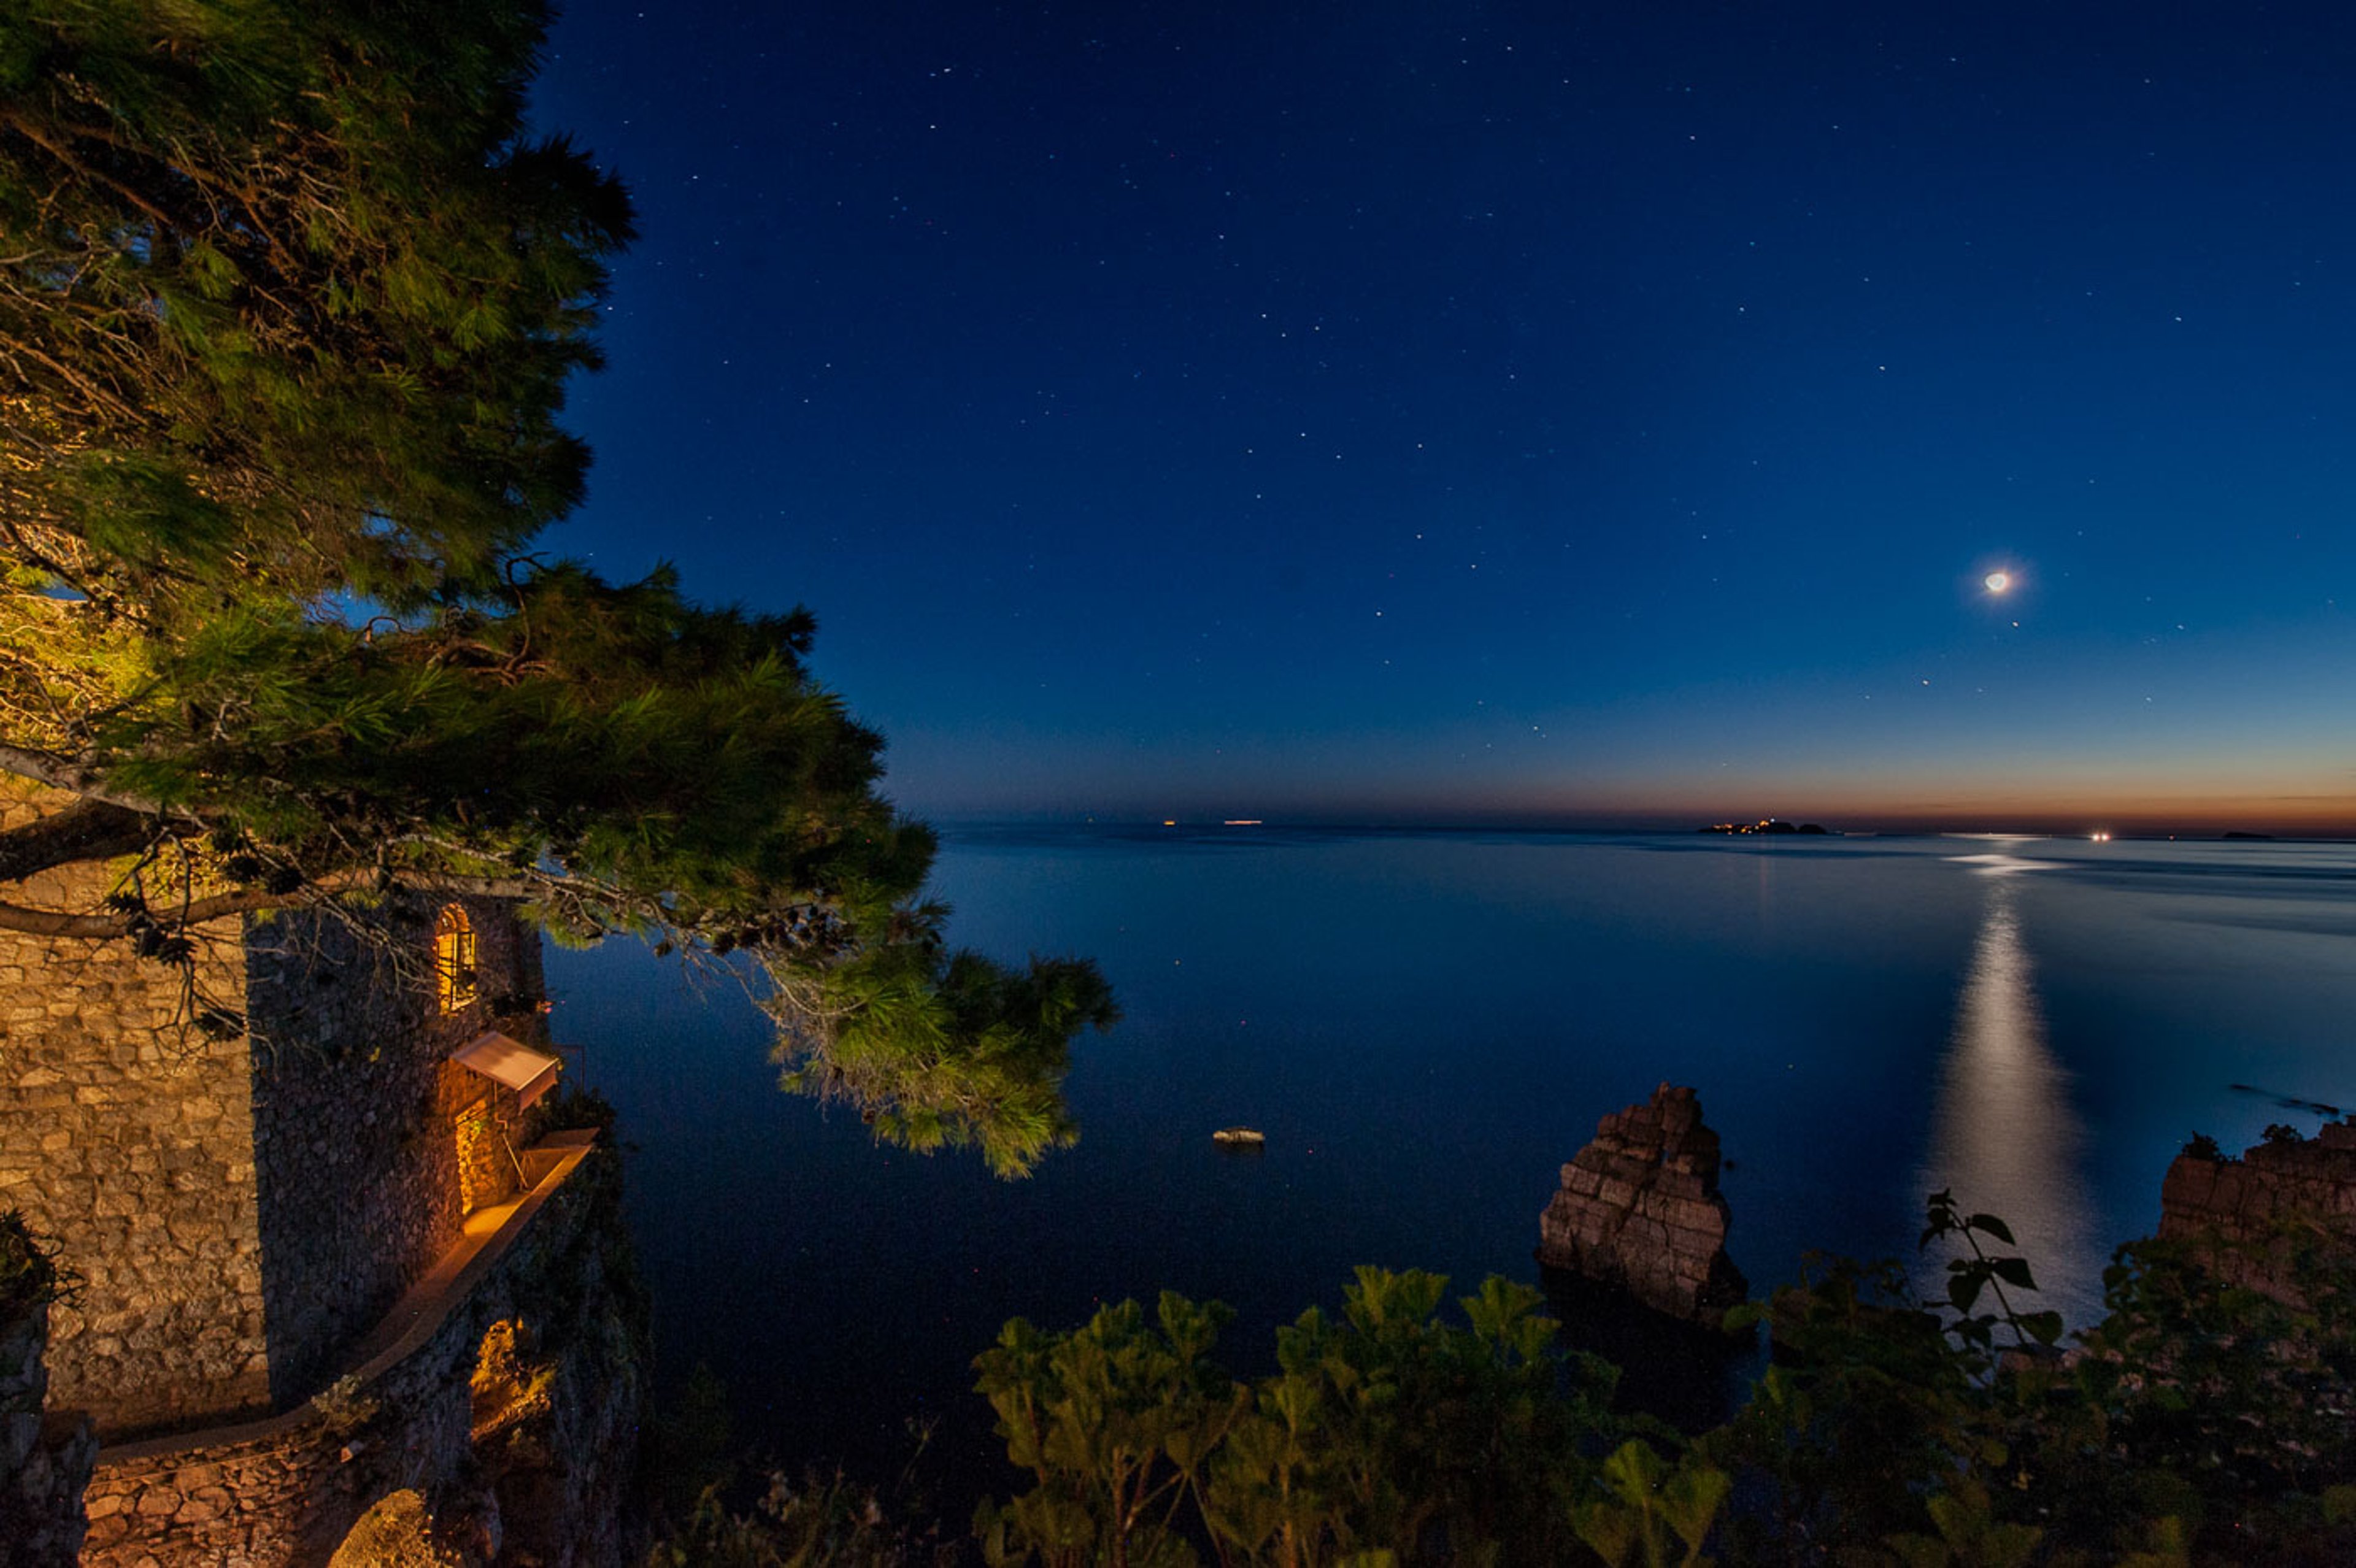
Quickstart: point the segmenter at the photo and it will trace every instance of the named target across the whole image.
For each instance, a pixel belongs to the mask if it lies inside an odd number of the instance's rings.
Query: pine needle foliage
[[[633,232],[624,189],[565,139],[530,133],[521,111],[550,16],[542,0],[51,0],[0,20],[0,768],[48,791],[49,816],[0,836],[0,883],[67,863],[134,856],[173,871],[131,880],[97,911],[0,903],[0,925],[102,941],[133,939],[148,959],[185,962],[187,929],[210,917],[441,889],[510,893],[562,941],[627,932],[700,955],[752,955],[798,1083],[858,1101],[882,1136],[917,1148],[972,1145],[1010,1175],[1073,1136],[1058,1089],[1073,1031],[1114,1016],[1092,966],[1057,960],[1016,974],[942,947],[939,912],[917,904],[935,839],[880,795],[882,740],[809,675],[812,617],[694,605],[669,569],[621,584],[539,549],[541,534],[581,499],[588,453],[559,422],[568,382],[599,362],[593,330],[610,259]]]

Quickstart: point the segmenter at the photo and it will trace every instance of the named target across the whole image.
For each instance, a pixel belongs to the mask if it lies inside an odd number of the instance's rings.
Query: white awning
[[[557,1058],[527,1046],[501,1033],[489,1030],[453,1053],[451,1061],[517,1092],[520,1107],[529,1107],[555,1084],[562,1064]]]

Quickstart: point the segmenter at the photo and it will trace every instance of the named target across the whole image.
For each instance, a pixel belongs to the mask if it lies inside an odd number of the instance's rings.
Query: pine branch
[[[153,833],[153,818],[108,802],[84,797],[59,811],[0,834],[0,883],[13,882],[58,867],[80,861],[110,859],[145,848]]]
[[[90,766],[48,752],[0,742],[0,770],[80,797],[84,801],[98,803],[154,818],[195,822],[196,815],[176,809],[134,793],[113,789]]]
[[[139,912],[80,914],[0,902],[0,929],[51,937],[106,940],[131,934],[139,920]],[[290,906],[293,901],[286,896],[251,889],[194,901],[175,912],[175,924],[190,929],[226,916]]]

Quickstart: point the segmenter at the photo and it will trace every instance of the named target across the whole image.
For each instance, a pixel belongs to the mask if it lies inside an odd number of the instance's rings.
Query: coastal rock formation
[[[1718,1189],[1719,1139],[1704,1124],[1694,1089],[1662,1083],[1648,1101],[1603,1116],[1594,1140],[1561,1169],[1561,1186],[1541,1217],[1540,1263],[1623,1289],[1637,1301],[1660,1312],[1713,1328],[1720,1327],[1726,1310],[1746,1299],[1747,1283],[1724,1249],[1730,1211]]]
[[[2289,1300],[2290,1245],[2283,1229],[2299,1222],[2322,1224],[2356,1237],[2356,1124],[2325,1124],[2313,1138],[2302,1138],[2279,1128],[2237,1160],[2216,1157],[2212,1147],[2181,1153],[2172,1161],[2162,1186],[2161,1240],[2210,1239],[2229,1243],[2211,1253],[2209,1264],[2226,1278]]]

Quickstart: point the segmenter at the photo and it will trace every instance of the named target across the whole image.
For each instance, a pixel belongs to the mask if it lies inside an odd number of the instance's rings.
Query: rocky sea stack
[[[1720,1156],[1719,1136],[1705,1125],[1694,1089],[1662,1083],[1648,1101],[1603,1116],[1593,1140],[1561,1169],[1561,1185],[1541,1217],[1540,1263],[1619,1288],[1649,1308],[1714,1328],[1722,1327],[1725,1312],[1747,1298],[1747,1282],[1725,1251],[1730,1211],[1718,1187]]]

